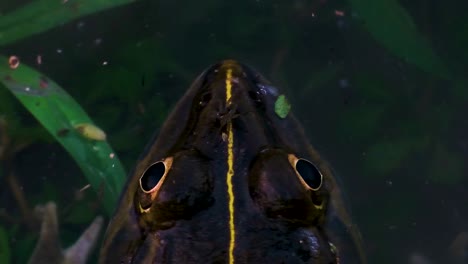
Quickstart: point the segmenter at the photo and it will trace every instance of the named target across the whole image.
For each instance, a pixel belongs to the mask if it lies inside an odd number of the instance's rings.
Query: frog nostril
[[[140,185],[141,189],[145,192],[149,192],[157,186],[157,185],[165,174],[166,172],[166,168],[165,164],[161,161],[158,161],[150,166],[143,174],[140,179]]]
[[[205,92],[207,93],[202,94],[200,99],[199,104],[201,107],[205,107],[210,101],[212,98],[212,94],[209,92]]]
[[[295,168],[297,172],[301,177],[305,184],[310,188],[315,191],[319,189],[321,187],[323,180],[323,176],[316,166],[309,161],[304,159],[298,159],[295,165]]]
[[[248,90],[248,94],[250,98],[250,99],[256,103],[261,103],[261,100],[259,95],[258,92],[250,90],[249,92]]]

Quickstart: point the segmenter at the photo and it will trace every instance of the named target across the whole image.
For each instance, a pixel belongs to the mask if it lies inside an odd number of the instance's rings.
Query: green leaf
[[[92,125],[92,121],[76,101],[54,82],[28,66],[20,65],[15,71],[9,67],[7,58],[0,56],[0,69],[0,82],[13,93],[13,94],[37,119],[71,155],[77,163],[94,189],[102,194],[104,206],[108,213],[112,214],[125,179],[125,172],[120,162],[107,142],[103,140],[93,140],[84,136],[75,128],[80,124]]]
[[[11,257],[10,247],[9,242],[8,235],[4,228],[0,226],[0,263],[2,263],[6,264],[10,263]]]
[[[110,8],[129,3],[134,2],[134,0],[83,0],[77,1],[71,0],[67,1],[57,0],[37,0],[25,5],[19,9],[6,15],[0,17],[0,45],[5,45],[26,37],[43,32],[50,29],[64,24],[80,17]]]
[[[408,12],[395,0],[349,0],[355,13],[359,17],[364,20],[364,25],[373,37],[392,53],[404,60],[419,67],[423,70],[437,75],[444,78],[449,78],[449,72],[445,66],[434,52],[430,44],[419,31]]]

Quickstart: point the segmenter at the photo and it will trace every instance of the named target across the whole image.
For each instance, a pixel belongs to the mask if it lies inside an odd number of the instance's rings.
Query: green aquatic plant
[[[77,102],[57,84],[37,71],[23,64],[15,68],[8,64],[8,59],[0,56],[0,77],[0,83],[11,92],[69,153],[75,160],[94,189],[102,194],[102,202],[108,214],[112,212],[124,183],[125,172],[117,156],[106,141],[104,132],[97,127]]]
[[[0,45],[6,45],[27,37],[46,31],[74,20],[81,17],[107,9],[132,2],[132,0],[90,0],[72,1],[64,0],[60,1],[52,0],[37,0],[25,5],[17,10],[0,17]]]
[[[401,59],[415,65],[423,70],[444,78],[449,78],[450,76],[448,69],[434,51],[430,42],[419,31],[417,26],[406,9],[395,0],[382,0],[378,1],[360,0],[349,0],[353,11],[362,22],[363,27],[384,47]]]

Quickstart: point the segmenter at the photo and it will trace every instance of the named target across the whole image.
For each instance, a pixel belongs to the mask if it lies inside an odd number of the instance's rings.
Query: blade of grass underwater
[[[136,0],[79,0],[71,1],[57,0],[36,0],[6,15],[0,15],[0,45],[5,45],[26,37],[43,32],[50,29],[64,24],[80,17],[117,6],[127,4]]]
[[[15,69],[10,69],[7,58],[0,56],[0,60],[6,63],[0,63],[0,82],[13,93],[16,98],[24,105],[70,154],[78,164],[92,186],[102,197],[102,201],[107,212],[112,214],[125,180],[125,172],[119,160],[105,140],[93,140],[82,135],[75,127],[80,124],[89,124],[92,129],[92,121],[75,100],[55,83],[31,68],[23,64]]]
[[[423,70],[444,78],[450,78],[449,72],[438,56],[434,52],[430,44],[418,30],[416,25],[404,7],[403,7],[395,0],[349,0],[353,10],[360,19],[364,20],[363,26],[369,31],[371,35],[387,49],[394,54],[404,60],[415,65]]]

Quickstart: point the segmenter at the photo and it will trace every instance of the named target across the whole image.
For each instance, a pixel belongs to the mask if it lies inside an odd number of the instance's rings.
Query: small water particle
[[[11,69],[16,69],[20,65],[20,61],[18,57],[14,55],[9,57],[9,65]]]
[[[55,51],[59,54],[60,54],[64,51],[62,49],[58,49]]]
[[[345,12],[340,10],[335,10],[335,15],[338,16],[343,17],[345,14]]]
[[[81,21],[77,23],[77,29],[79,29],[79,30],[83,28],[85,24],[85,23]]]
[[[41,55],[37,55],[36,58],[36,63],[39,65],[43,64],[42,63],[42,56]]]
[[[349,81],[346,79],[340,79],[339,81],[339,85],[341,88],[345,88],[349,87]]]
[[[30,87],[25,87],[25,91],[28,92],[30,91]]]
[[[107,61],[103,61],[102,64],[104,66],[108,65],[108,62]]]
[[[47,88],[49,84],[47,78],[43,76],[41,76],[39,82],[39,84],[40,88],[45,89]]]

